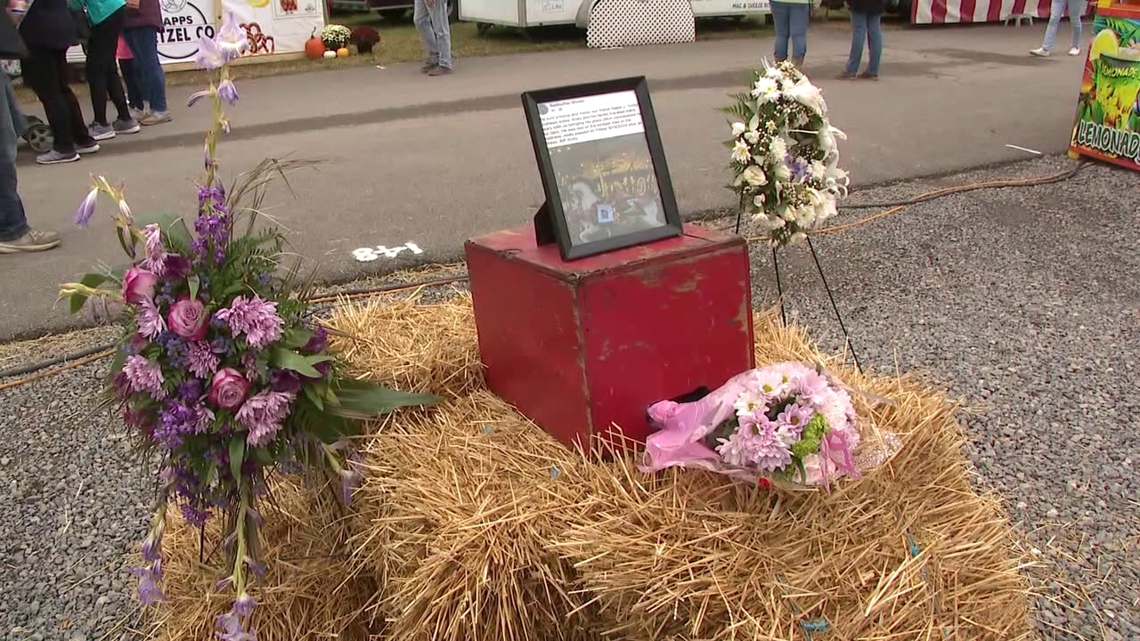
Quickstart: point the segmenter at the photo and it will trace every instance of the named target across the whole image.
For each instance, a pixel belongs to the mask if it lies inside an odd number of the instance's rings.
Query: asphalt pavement
[[[461,60],[450,78],[426,78],[408,64],[237,81],[242,101],[229,111],[235,132],[221,147],[223,170],[231,175],[254,166],[263,156],[321,159],[319,167],[290,177],[295,199],[283,188],[274,193],[268,213],[287,229],[296,251],[308,258],[323,280],[342,280],[403,267],[413,261],[451,260],[458,257],[463,241],[472,235],[525,223],[542,201],[542,191],[518,94],[525,90],[632,75],[648,77],[679,204],[686,215],[731,206],[723,139],[728,135],[724,117],[718,110],[771,48],[769,38],[617,50],[577,50]],[[851,136],[840,148],[856,188],[1027,158],[1027,153],[1007,144],[1057,155],[1067,146],[1083,58],[1032,59],[1026,51],[1039,44],[1043,28],[991,26],[888,31],[881,81],[832,81],[846,57],[849,40],[845,30],[832,26],[813,28],[806,70],[824,89],[834,124]],[[182,106],[192,88],[172,88],[173,123],[104,144],[104,151],[71,165],[38,167],[27,149],[20,154],[20,190],[33,225],[61,230],[65,247],[45,254],[0,257],[0,340],[63,329],[90,319],[70,318],[54,298],[57,286],[98,263],[122,263],[108,215],[98,215],[89,230],[72,228],[71,217],[94,173],[125,184],[132,208],[192,214],[208,108]],[[362,263],[352,255],[359,248],[410,243],[422,250]]]

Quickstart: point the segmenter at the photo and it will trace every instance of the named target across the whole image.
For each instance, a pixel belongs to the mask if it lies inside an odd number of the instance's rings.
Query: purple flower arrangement
[[[123,420],[144,450],[158,455],[160,488],[154,519],[140,550],[145,565],[135,570],[142,605],[162,600],[162,543],[168,509],[177,506],[188,523],[201,527],[209,518],[223,518],[227,556],[218,589],[232,589],[235,595],[231,611],[216,618],[217,636],[225,641],[255,640],[250,620],[256,604],[250,593],[251,573],[261,575],[258,502],[274,469],[318,470],[339,484],[345,502],[361,481],[359,466],[346,443],[359,432],[359,421],[402,407],[432,404],[435,397],[399,393],[341,376],[325,330],[305,323],[307,307],[293,289],[297,271],[279,264],[285,241],[275,229],[256,229],[257,203],[246,205],[246,199],[259,199],[267,178],[247,175],[228,190],[217,176],[216,144],[230,126],[222,107],[238,100],[228,65],[248,48],[244,32],[230,14],[215,38],[202,40],[198,63],[218,76],[208,89],[191,96],[190,103],[210,99],[214,120],[206,135],[204,179],[197,192],[196,216],[191,225],[173,216],[135,216],[121,189],[99,176],[77,212],[76,224],[87,226],[101,193],[118,204],[114,216],[119,243],[132,262],[121,269],[89,274],[61,288],[74,313],[96,296],[122,303],[124,332],[109,377],[106,401],[122,410]],[[261,165],[266,175],[281,170],[275,160]]]
[[[803,363],[787,362],[745,372],[698,401],[685,403],[662,401],[649,407],[650,420],[659,430],[647,437],[644,471],[651,472],[670,467],[695,467],[766,485],[773,481],[824,487],[842,477],[859,478],[854,455],[860,441],[854,406],[846,389],[819,369]]]

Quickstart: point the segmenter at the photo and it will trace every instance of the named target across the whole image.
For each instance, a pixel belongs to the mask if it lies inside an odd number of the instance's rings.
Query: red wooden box
[[[489,388],[559,440],[569,445],[593,446],[590,435],[606,436],[616,424],[625,437],[643,442],[648,432],[646,409],[653,402],[686,394],[703,385],[713,390],[735,374],[754,367],[749,261],[746,245],[742,238],[687,225],[683,236],[569,262],[562,261],[557,245],[536,246],[533,227],[525,226],[469,240],[465,247],[481,355]]]

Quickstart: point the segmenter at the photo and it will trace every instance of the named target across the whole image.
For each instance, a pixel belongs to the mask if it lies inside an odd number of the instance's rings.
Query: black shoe
[[[424,63],[421,69],[421,73],[428,74],[438,67],[438,63],[432,63]]]
[[[428,72],[428,75],[434,77],[439,76],[448,75],[452,73],[452,69],[450,67],[436,66]]]
[[[871,74],[867,72],[864,72],[857,75],[858,79],[869,80],[878,80],[878,74]]]

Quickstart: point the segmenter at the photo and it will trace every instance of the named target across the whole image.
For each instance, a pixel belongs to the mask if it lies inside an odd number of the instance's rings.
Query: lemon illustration
[[[1119,45],[1119,41],[1114,31],[1110,29],[1102,29],[1093,40],[1090,48],[1089,59],[1094,61],[1098,59],[1102,53],[1107,53],[1111,55],[1117,52]]]
[[[270,0],[246,0],[247,4],[255,8],[262,8],[268,6]]]

